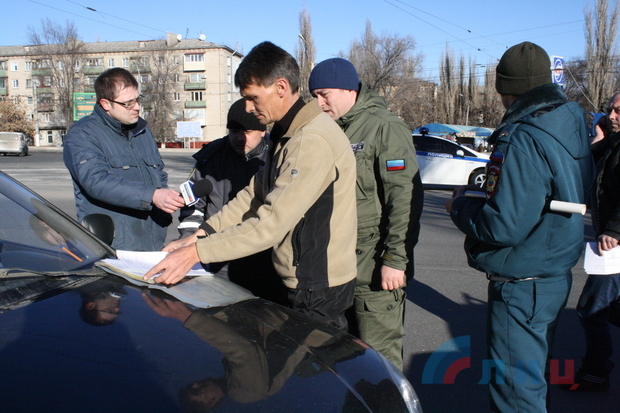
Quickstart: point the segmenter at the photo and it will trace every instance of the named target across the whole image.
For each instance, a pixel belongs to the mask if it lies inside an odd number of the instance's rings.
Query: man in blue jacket
[[[92,114],[75,123],[67,133],[63,152],[64,162],[72,177],[78,222],[88,214],[99,213],[108,215],[114,220],[115,236],[111,247],[116,249],[146,251],[159,250],[163,248],[167,233],[167,226],[173,221],[170,214],[184,205],[183,199],[177,192],[167,188],[167,174],[164,170],[164,165],[146,121],[139,116],[141,95],[136,80],[130,72],[119,67],[104,71],[95,81],[97,103]]]
[[[574,102],[568,102],[560,87],[551,83],[550,61],[546,52],[535,44],[525,42],[508,49],[502,57],[496,69],[496,88],[507,111],[500,125],[488,140],[494,145],[487,170],[486,199],[463,196],[466,188],[460,187],[446,204],[446,208],[456,226],[466,234],[465,248],[470,266],[486,273],[489,280],[487,334],[489,368],[493,367],[498,373],[490,380],[491,408],[493,412],[546,412],[547,385],[544,374],[558,316],[566,304],[572,281],[571,268],[577,263],[583,248],[583,217],[578,214],[557,213],[549,210],[550,200],[585,203],[593,177],[593,163],[588,144],[584,111]]]

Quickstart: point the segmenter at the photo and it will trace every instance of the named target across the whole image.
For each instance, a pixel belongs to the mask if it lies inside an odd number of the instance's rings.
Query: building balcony
[[[185,104],[185,108],[206,108],[206,102],[204,101],[186,101]]]
[[[184,84],[184,90],[205,90],[206,88],[206,82],[188,82]]]
[[[8,94],[7,89],[8,88],[0,88],[0,96],[6,96]]]
[[[40,76],[51,75],[52,73],[52,69],[48,67],[44,67],[46,68],[40,68],[32,69],[32,76]]]
[[[105,70],[103,66],[86,66],[82,68],[82,72],[86,75],[97,75],[101,74]]]
[[[7,77],[6,70],[0,70],[0,77]]]
[[[130,72],[135,73],[141,74],[150,73],[151,69],[149,64],[141,64],[131,63],[129,68]]]
[[[37,94],[48,94],[53,93],[52,88],[50,87],[38,87],[37,90]]]
[[[95,93],[95,90],[94,85],[88,85],[84,86],[84,93]]]

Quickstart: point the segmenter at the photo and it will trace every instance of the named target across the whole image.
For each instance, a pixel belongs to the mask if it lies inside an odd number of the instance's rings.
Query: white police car
[[[485,168],[489,160],[488,154],[478,152],[441,137],[425,134],[414,133],[412,135],[417,154],[417,158],[420,170],[422,183],[428,186],[455,186],[473,184],[482,187],[486,179]]]

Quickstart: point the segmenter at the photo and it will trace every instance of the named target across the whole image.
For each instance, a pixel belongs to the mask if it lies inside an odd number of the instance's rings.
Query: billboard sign
[[[93,110],[96,103],[96,93],[73,93],[73,120],[76,121],[92,113]]]
[[[202,137],[201,125],[200,122],[183,122],[179,121],[177,124],[177,138],[198,138]]]

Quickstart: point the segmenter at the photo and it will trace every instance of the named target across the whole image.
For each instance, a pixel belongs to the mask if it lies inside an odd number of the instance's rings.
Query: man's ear
[[[275,81],[277,92],[279,97],[283,97],[289,90],[290,92],[290,85],[287,79],[283,78],[279,78]]]
[[[103,98],[99,100],[99,102],[101,106],[106,112],[110,110],[111,109],[111,105],[109,101],[107,99],[103,99]]]

